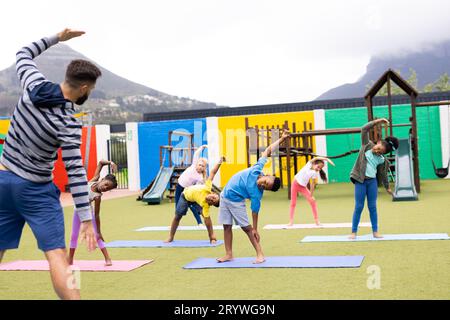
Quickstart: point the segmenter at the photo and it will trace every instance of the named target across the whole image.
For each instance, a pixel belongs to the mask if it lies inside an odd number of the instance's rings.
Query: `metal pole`
[[[420,193],[420,180],[419,163],[418,142],[417,126],[416,109],[416,103],[415,96],[411,94],[412,122],[412,126],[411,130],[413,138],[413,158],[414,176],[414,180],[417,192]]]
[[[388,73],[387,80],[387,96],[388,104],[389,122],[389,133],[391,137],[393,135],[392,120],[392,108],[391,89],[391,81],[390,76]]]
[[[291,139],[293,138],[288,138],[286,142],[286,157],[287,171],[286,169],[288,188],[288,198],[290,201],[291,197],[290,191],[291,187],[291,165],[290,161],[291,147]],[[284,128],[285,130],[289,130],[289,128],[288,121],[285,121]]]
[[[250,150],[250,133],[251,135],[249,128],[249,121],[247,116],[245,119],[245,124],[246,140],[246,144],[247,162],[247,168],[251,167],[250,166],[250,159],[251,155]]]

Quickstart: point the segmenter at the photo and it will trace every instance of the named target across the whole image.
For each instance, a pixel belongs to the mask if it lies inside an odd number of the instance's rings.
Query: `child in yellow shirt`
[[[203,217],[208,233],[211,244],[215,244],[217,240],[214,233],[211,219],[209,215],[209,210],[211,205],[219,207],[220,199],[219,195],[213,192],[212,191],[212,182],[221,165],[226,160],[223,156],[211,171],[210,175],[207,179],[204,184],[195,185],[185,188],[177,204],[175,212],[175,216],[172,222],[169,238],[164,242],[172,242],[174,238],[176,231],[183,216],[186,215],[189,206]]]

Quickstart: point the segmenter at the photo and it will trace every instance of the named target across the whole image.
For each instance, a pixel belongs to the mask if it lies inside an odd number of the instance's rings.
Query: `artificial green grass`
[[[344,243],[298,243],[305,235],[326,235],[349,234],[349,229],[320,229],[264,230],[263,225],[287,223],[289,204],[285,188],[276,193],[265,192],[260,214],[259,229],[262,247],[266,256],[316,255],[365,255],[361,268],[337,269],[229,269],[183,270],[184,265],[199,257],[218,257],[224,255],[224,246],[213,248],[110,248],[109,252],[114,260],[155,259],[153,263],[131,272],[83,272],[81,276],[81,290],[83,299],[450,299],[450,241],[399,241]],[[393,202],[381,188],[378,203],[380,233],[450,233],[450,180],[422,181],[422,191],[417,202]],[[102,202],[102,230],[106,241],[140,239],[161,240],[167,238],[167,232],[135,232],[134,229],[146,226],[168,226],[173,216],[174,205],[169,203],[153,206],[135,201],[134,197],[106,201]],[[48,272],[4,272],[0,273],[0,299],[56,299]],[[353,209],[353,186],[349,184],[320,185],[315,194],[318,203],[320,220],[324,223],[351,221]],[[8,251],[3,261],[44,259],[43,254],[37,249],[35,240],[30,230],[26,226],[19,250]],[[254,256],[254,251],[242,230],[234,230],[234,257]],[[312,214],[304,198],[299,199],[294,223],[313,223]],[[374,265],[379,266],[381,271],[381,289],[367,289],[368,267]],[[208,239],[205,231],[179,231],[175,239]],[[100,251],[90,253],[81,245],[75,258],[96,260],[103,258]],[[72,211],[70,207],[65,209],[67,240],[70,236]],[[182,225],[192,225],[196,222],[190,213],[181,221]],[[213,220],[217,224],[218,209],[214,208],[210,212]],[[370,228],[360,228],[359,234],[370,233]],[[361,221],[369,221],[366,208]],[[220,230],[215,232],[220,240],[224,236]]]

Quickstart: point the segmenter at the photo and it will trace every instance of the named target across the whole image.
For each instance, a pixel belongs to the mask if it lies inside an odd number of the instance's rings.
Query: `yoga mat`
[[[301,242],[352,242],[375,241],[380,241],[403,240],[449,240],[450,238],[447,233],[441,233],[437,234],[387,234],[383,235],[383,238],[373,238],[372,234],[357,236],[357,238],[352,240],[348,238],[350,235],[332,236],[307,236],[302,239]]]
[[[285,224],[271,224],[264,226],[264,229],[274,230],[285,229],[312,229],[333,228],[351,228],[353,224],[349,223],[325,223],[320,226],[318,226],[314,224],[295,224],[292,226],[288,226]],[[371,227],[371,223],[365,222],[359,224],[359,227]]]
[[[151,226],[149,227],[145,227],[134,230],[140,232],[149,231],[170,231],[170,226]],[[176,231],[207,231],[206,226],[200,226],[202,227],[196,226],[179,226]],[[213,230],[223,230],[223,226],[221,225],[217,225],[219,226],[213,226]],[[234,225],[233,225],[232,229],[237,229],[241,227]]]
[[[218,263],[215,258],[199,258],[183,267],[185,269],[199,269],[222,268],[359,268],[365,256],[278,256],[276,257],[266,257],[266,261],[260,264],[254,264],[255,257],[235,258],[234,260],[226,262]]]
[[[220,240],[215,243],[217,244],[210,244],[210,240],[175,240],[170,243],[166,243],[161,240],[133,240],[129,241],[125,240],[117,240],[119,241],[114,241],[106,244],[106,247],[113,248],[128,248],[133,247],[131,248],[162,247],[187,247],[191,248],[200,247],[216,247],[222,245],[223,241]]]
[[[88,271],[102,271],[106,272],[111,271],[122,271],[124,272],[133,270],[143,266],[154,261],[152,260],[137,260],[133,261],[119,260],[112,260],[113,266],[105,266],[104,260],[89,260],[91,261],[83,260],[75,260],[73,266],[73,270]],[[0,264],[0,271],[49,271],[49,266],[47,260],[19,260],[17,261],[9,262]]]

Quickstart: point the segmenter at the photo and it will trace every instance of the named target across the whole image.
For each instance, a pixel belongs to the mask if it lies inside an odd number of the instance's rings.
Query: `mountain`
[[[93,112],[95,123],[122,123],[128,121],[142,121],[143,113],[184,110],[219,108],[215,103],[202,102],[194,99],[170,95],[128,80],[96,64],[102,70],[102,76],[96,85],[96,89],[92,93],[90,98],[80,110]],[[49,80],[58,83],[62,83],[67,65],[74,59],[85,59],[96,63],[63,43],[52,47],[35,59],[39,69]],[[11,115],[20,95],[21,90],[14,65],[0,72],[0,116],[7,116]]]
[[[416,71],[417,75],[418,85],[420,91],[426,84],[434,82],[445,72],[450,74],[450,41],[445,41],[430,48],[417,52],[405,53],[401,55],[388,55],[372,57],[363,76],[354,83],[348,83],[329,90],[317,97],[316,100],[322,100],[348,98],[363,97],[367,91],[366,87],[379,78],[386,70],[390,68],[397,71],[406,79],[410,76],[410,68]]]

